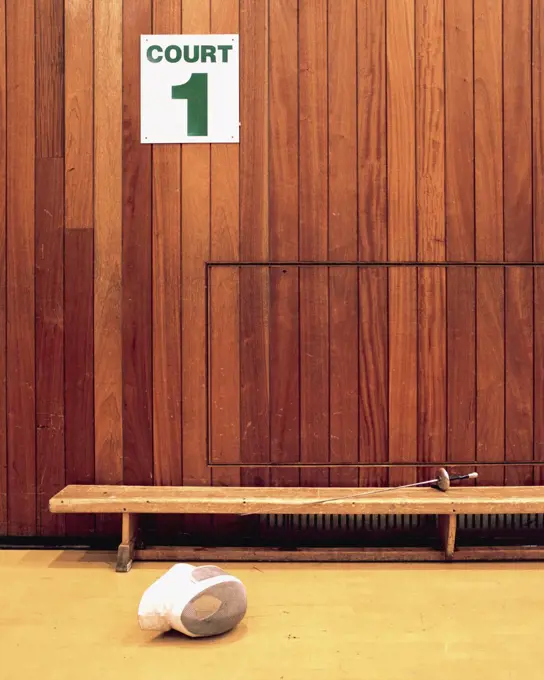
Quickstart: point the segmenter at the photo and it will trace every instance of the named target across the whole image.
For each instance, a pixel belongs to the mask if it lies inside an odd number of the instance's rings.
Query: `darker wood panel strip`
[[[477,368],[477,460],[484,462],[500,462],[504,460],[504,437],[505,431],[504,414],[505,400],[504,369],[505,365],[504,332],[504,269],[480,267],[476,271],[477,310],[476,314],[477,352],[476,362]]]
[[[39,499],[38,518],[38,532],[42,535],[62,535],[64,528],[64,517],[48,513],[48,499],[62,489],[65,484],[64,398],[64,162],[61,158],[36,160],[36,256],[35,283],[36,305],[36,414],[37,436],[37,491]]]
[[[211,463],[240,463],[240,291],[239,282],[240,276],[238,268],[215,268],[210,271],[210,320],[209,324],[210,338],[210,445]]]
[[[359,239],[358,256],[361,261],[385,261],[387,257],[387,196],[386,91],[386,3],[382,0],[357,0],[357,26],[358,36],[357,61],[358,73],[357,77],[358,157],[358,221]]]
[[[299,162],[300,181],[299,194],[300,206],[299,219],[300,259],[311,261],[322,261],[326,259],[328,250],[328,181],[327,148],[328,133],[327,120],[328,109],[327,90],[327,0],[303,0],[299,4],[299,143],[301,151]]]
[[[65,290],[64,294],[65,352],[65,414],[66,484],[94,484],[94,375],[93,270],[94,254],[93,250],[94,232],[90,229],[65,230]],[[66,533],[73,536],[84,536],[94,530],[95,520],[93,516],[66,517]]]
[[[36,152],[37,158],[64,157],[64,0],[36,0]]]
[[[532,121],[531,78],[531,0],[504,0],[503,57],[504,100],[503,104],[504,122],[504,223],[505,257],[506,261],[530,261],[533,256],[532,203],[532,136],[531,125]]]
[[[447,459],[458,461],[474,461],[476,457],[476,283],[476,272],[474,267],[450,268],[446,271],[447,280],[447,416]]]
[[[267,463],[270,459],[269,422],[270,414],[269,391],[269,272],[267,268],[258,266],[240,269],[240,321],[241,417],[241,462],[246,463]]]
[[[248,123],[241,125],[240,150],[240,255],[242,260],[249,261],[253,260],[262,261],[268,259],[268,80],[268,10],[269,0],[240,0],[240,119]]]
[[[532,460],[533,455],[533,387],[534,371],[533,360],[534,352],[533,341],[533,269],[513,267],[505,270],[505,385],[506,393],[505,408],[506,446],[505,457],[508,462]]]
[[[418,439],[417,455],[420,462],[443,463],[446,458],[446,305],[446,271],[442,268],[420,267],[418,274]]]
[[[151,215],[151,148],[140,143],[140,75],[139,70],[140,36],[151,32],[151,0],[133,0],[123,6],[123,162],[122,315],[123,443],[123,478],[125,484],[149,484],[153,482],[152,366],[152,240]]]
[[[389,443],[389,425],[388,382],[389,365],[388,350],[389,345],[388,334],[389,325],[388,318],[388,271],[384,268],[359,268],[359,419],[359,462],[364,463],[384,463],[388,461]]]
[[[6,358],[7,327],[6,308],[7,303],[6,294],[6,247],[7,213],[6,208],[7,150],[7,116],[6,49],[6,0],[0,0],[0,535],[6,535],[8,529],[7,496],[7,445]]]
[[[297,267],[288,267],[282,268],[272,267],[270,271],[270,429],[271,463],[288,463],[300,461],[300,357],[299,334],[299,271]]]
[[[417,272],[415,268],[390,268],[389,273],[389,434],[389,461],[397,463],[417,462],[418,458],[417,445],[417,406],[418,402],[417,367]]]
[[[416,156],[418,261],[440,261],[445,259],[445,180],[444,153],[445,149],[444,74],[444,0],[417,0],[415,16],[416,50]]]
[[[329,406],[329,297],[328,292],[329,274],[327,266],[303,267],[300,271],[300,348],[301,430],[300,435],[301,461],[307,463],[321,463],[329,461]]]
[[[544,269],[536,267],[534,273],[534,396],[534,412],[533,416],[534,436],[534,461],[544,461]]]
[[[358,321],[359,311],[358,288],[358,272],[356,267],[336,267],[329,270],[330,358],[330,459],[331,463],[354,463],[358,461],[359,438],[359,377],[357,368],[359,357],[359,334]]]
[[[532,43],[532,123],[533,145],[533,218],[534,240],[534,259],[538,262],[544,262],[544,0],[533,0]]]
[[[36,485],[35,404],[35,303],[34,276],[35,248],[35,43],[34,3],[8,2],[6,14],[7,61],[7,422],[8,502],[8,531],[10,535],[36,535],[37,526]]]
[[[445,188],[446,192],[446,258],[451,261],[473,261],[475,241],[474,205],[474,56],[473,0],[446,0],[445,6],[445,169],[447,180]]]
[[[474,0],[474,17],[475,139],[475,189],[476,211],[475,256],[477,261],[502,261],[504,254],[503,192],[503,91],[502,68],[502,42],[503,28],[502,3],[495,0]]]

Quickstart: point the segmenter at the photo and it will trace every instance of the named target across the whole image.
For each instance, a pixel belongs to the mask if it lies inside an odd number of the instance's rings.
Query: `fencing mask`
[[[141,630],[165,631],[173,629],[190,637],[204,637],[222,634],[236,627],[244,618],[247,608],[246,590],[241,581],[218,567],[209,565],[196,567],[189,564],[182,563],[174,566],[147,589],[141,599],[138,611],[138,619]]]

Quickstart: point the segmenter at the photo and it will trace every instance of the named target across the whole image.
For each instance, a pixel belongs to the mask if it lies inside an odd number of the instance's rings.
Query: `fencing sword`
[[[475,479],[479,476],[477,472],[473,472],[461,475],[450,475],[445,468],[439,468],[436,478],[414,483],[399,486],[378,488],[371,491],[361,492],[356,493],[333,498],[328,498],[303,502],[295,505],[298,507],[312,506],[322,504],[364,497],[376,494],[384,493],[389,491],[426,486],[431,486],[443,492],[448,491],[452,482],[468,479]],[[240,514],[242,515],[261,514],[251,511]]]

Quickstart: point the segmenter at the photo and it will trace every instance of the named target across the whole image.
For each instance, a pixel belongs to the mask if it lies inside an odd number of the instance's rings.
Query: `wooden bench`
[[[457,487],[445,492],[429,487],[394,490],[374,495],[311,505],[314,501],[358,493],[361,489],[335,488],[176,487],[101,485],[69,485],[50,499],[49,507],[52,513],[122,513],[122,538],[117,557],[117,572],[128,572],[134,559],[152,560],[221,561],[408,561],[544,559],[544,547],[531,546],[483,547],[468,547],[459,549],[456,545],[457,515],[539,514],[544,512],[544,487]],[[138,516],[144,514],[309,515],[436,515],[442,549],[420,548],[310,548],[287,550],[261,547],[247,548],[136,547]]]

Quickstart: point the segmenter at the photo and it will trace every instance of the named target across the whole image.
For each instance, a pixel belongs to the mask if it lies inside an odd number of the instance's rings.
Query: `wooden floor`
[[[544,625],[544,564],[367,565],[228,565],[231,572],[242,578],[248,588],[249,608],[245,621],[235,632],[221,639],[197,641],[174,635],[158,635],[139,631],[136,616],[139,599],[145,588],[168,568],[168,563],[136,564],[128,575],[113,572],[115,555],[52,551],[0,551],[0,677],[4,680],[35,678],[42,680],[95,680],[99,678],[217,680],[221,678],[252,680],[437,680],[505,679],[541,680],[543,676],[542,632]]]

